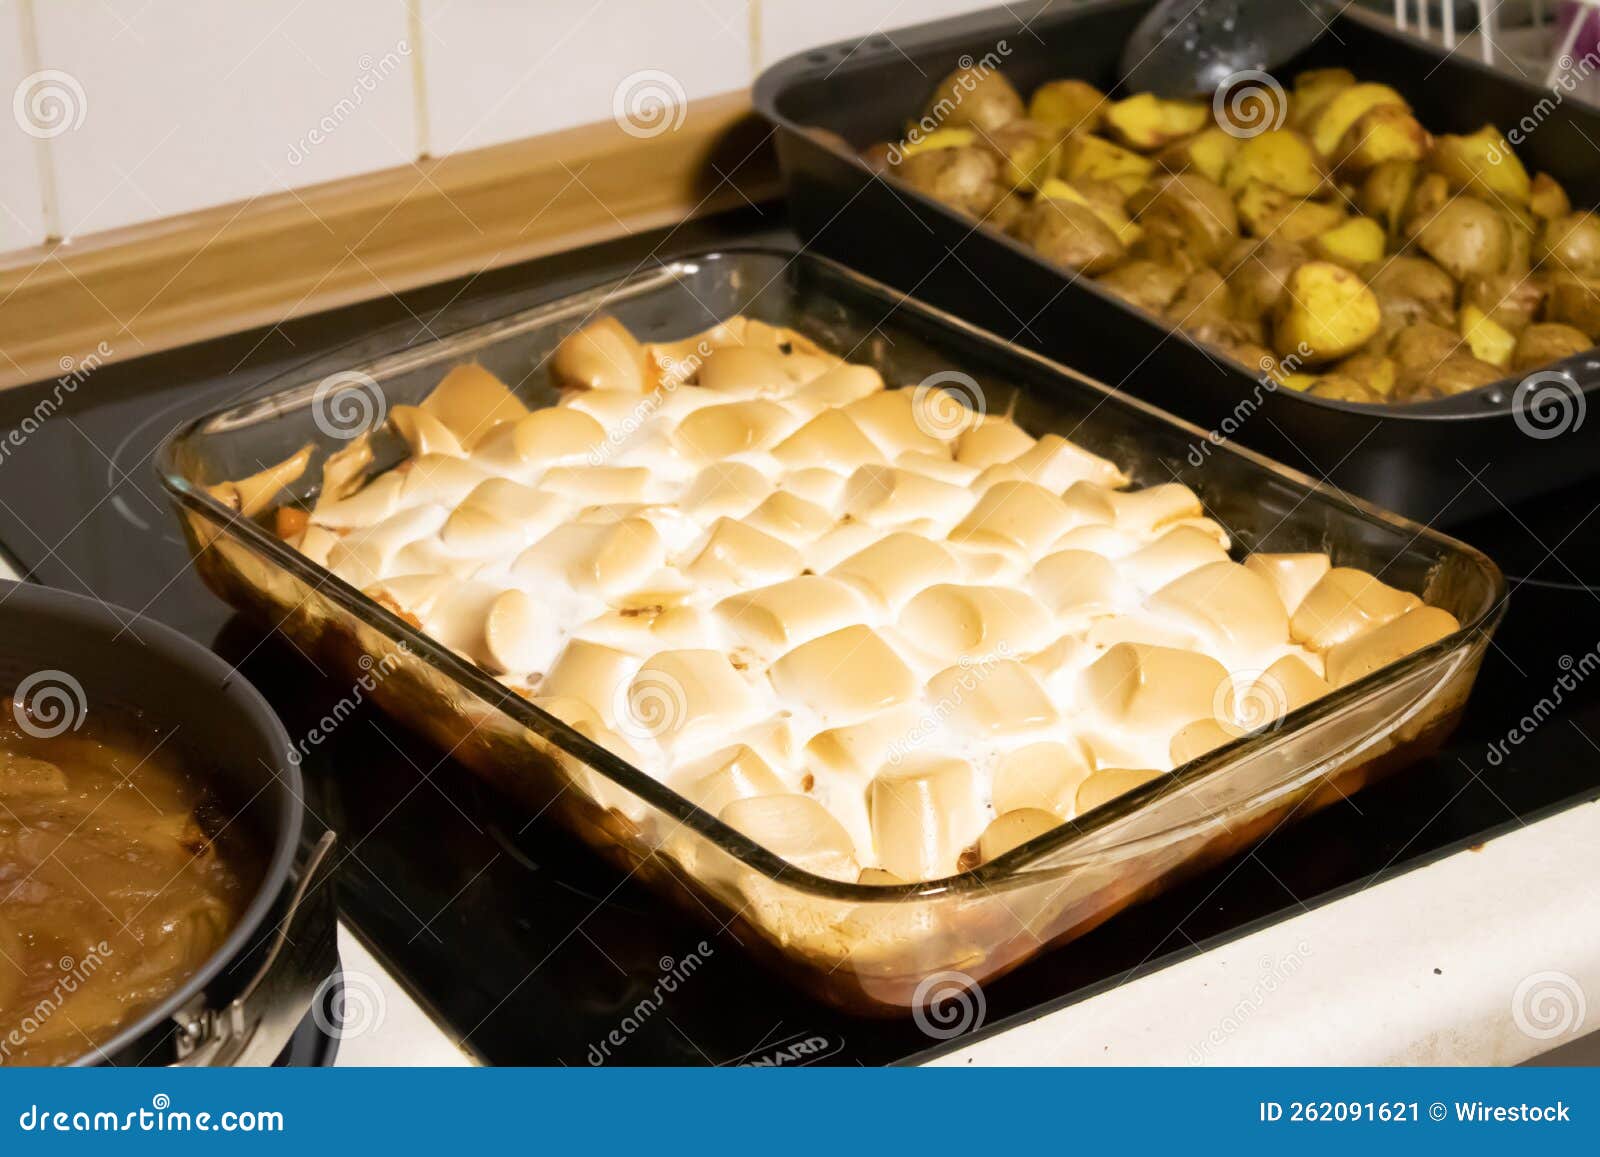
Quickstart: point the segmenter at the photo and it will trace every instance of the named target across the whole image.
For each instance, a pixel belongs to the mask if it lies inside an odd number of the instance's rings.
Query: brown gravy
[[[230,819],[199,779],[186,769],[174,738],[136,727],[95,730],[93,723],[51,738],[36,738],[19,727],[10,701],[0,699],[0,1064],[58,1064],[92,1053],[119,1030],[179,988],[219,946],[235,924],[259,882],[262,861],[254,839]]]

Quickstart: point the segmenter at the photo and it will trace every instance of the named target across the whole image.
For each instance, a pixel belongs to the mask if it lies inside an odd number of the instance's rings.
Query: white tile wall
[[[540,0],[536,5],[509,0],[420,0],[431,149],[438,154],[549,132],[611,117],[620,91],[624,108],[629,93],[649,104],[658,95],[687,99],[743,88],[752,80],[749,0]]]
[[[12,96],[23,76],[41,68],[66,74],[74,125],[40,146],[9,117],[0,116],[0,251],[38,243],[53,224],[69,238],[403,163],[423,154],[439,155],[610,119],[619,105],[627,116],[660,114],[659,99],[686,100],[747,87],[760,67],[812,45],[984,7],[982,0],[213,0],[0,0],[0,98]]]
[[[814,45],[905,27],[994,6],[997,0],[760,0],[760,64],[762,68]]]
[[[37,131],[49,131],[52,123],[47,119],[30,122],[14,115],[16,96],[30,72],[24,57],[24,23],[19,0],[0,0],[0,99],[5,102],[0,114],[0,251],[18,249],[43,242],[46,234],[44,194],[37,161],[42,147],[36,138],[23,129],[29,124]],[[27,88],[23,96],[25,117],[32,98],[44,99],[49,95],[38,87],[42,80]]]
[[[29,0],[34,4],[40,64],[69,73],[81,85],[87,109],[81,126],[51,140],[62,230],[68,237],[402,163],[414,156],[413,80],[404,0],[230,0],[226,3],[162,0],[127,5],[97,0]]]

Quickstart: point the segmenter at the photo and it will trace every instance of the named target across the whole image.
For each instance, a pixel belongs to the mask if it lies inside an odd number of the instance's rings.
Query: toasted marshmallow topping
[[[562,401],[533,411],[482,365],[456,366],[420,406],[393,406],[388,420],[412,455],[374,478],[367,438],[330,457],[310,513],[279,523],[303,552],[600,744],[800,868],[840,880],[888,883],[943,877],[995,857],[1455,631],[1451,615],[1321,554],[1258,554],[1237,561],[1195,492],[1176,482],[1133,490],[1121,467],[1054,433],[1036,438],[998,414],[958,420],[872,368],[845,364],[799,334],[739,317],[676,343],[647,346],[606,317],[567,337],[547,364]],[[254,477],[213,490],[252,515],[309,466],[305,452]],[[626,795],[579,773],[576,781],[608,806],[640,810]]]

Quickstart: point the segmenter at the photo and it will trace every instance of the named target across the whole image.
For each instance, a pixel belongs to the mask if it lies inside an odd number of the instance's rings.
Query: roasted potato
[[[1197,323],[1181,327],[1194,339],[1221,352],[1258,373],[1276,376],[1281,372],[1277,356],[1258,340],[1250,327],[1236,321],[1208,319]]]
[[[1526,205],[1530,195],[1530,177],[1503,135],[1493,125],[1486,125],[1475,133],[1468,135],[1444,135],[1437,138],[1427,162],[1431,169],[1446,177],[1453,190],[1470,192],[1494,204],[1503,201],[1516,205]]]
[[[1402,217],[1401,236],[1412,240],[1440,211],[1452,199],[1447,179],[1436,173],[1422,174],[1413,187]]]
[[[1511,362],[1511,368],[1517,372],[1534,369],[1584,352],[1592,347],[1593,342],[1584,332],[1563,323],[1532,323],[1520,334]]]
[[[1421,387],[1436,368],[1463,348],[1465,343],[1458,332],[1425,320],[1417,320],[1401,329],[1390,344],[1388,354],[1396,366],[1399,392],[1403,395]]]
[[[1188,276],[1181,270],[1147,259],[1127,261],[1096,279],[1099,285],[1131,304],[1155,314],[1165,313],[1183,288]]]
[[[1004,166],[1003,179],[1009,188],[1036,189],[1055,176],[1059,165],[1063,136],[1058,128],[1023,118],[1019,118],[985,134],[984,143],[1001,158]]]
[[[1166,100],[1149,93],[1139,93],[1110,105],[1105,112],[1104,128],[1119,144],[1143,152],[1152,152],[1201,130],[1212,120],[1208,105],[1193,102]]]
[[[982,218],[998,203],[1007,188],[1003,178],[1003,166],[999,157],[986,147],[967,146],[926,151],[907,157],[892,170],[897,177],[937,200],[969,215]]]
[[[1362,213],[1380,221],[1391,236],[1398,236],[1402,219],[1420,173],[1420,165],[1411,161],[1388,161],[1375,166],[1366,175],[1356,195],[1356,202]]]
[[[1305,250],[1298,245],[1275,238],[1239,240],[1229,251],[1220,268],[1227,280],[1235,315],[1244,320],[1254,321],[1273,317],[1283,298],[1288,279],[1296,268],[1308,259]]]
[[[1304,137],[1292,130],[1280,129],[1262,133],[1243,142],[1226,171],[1224,185],[1235,195],[1252,183],[1259,183],[1293,197],[1308,197],[1324,186],[1326,174],[1318,158]]]
[[[1424,377],[1419,388],[1412,396],[1411,400],[1423,400],[1429,397],[1447,397],[1483,387],[1498,381],[1505,376],[1505,371],[1466,352],[1457,352],[1444,359]]]
[[[1353,354],[1378,332],[1382,314],[1376,297],[1356,273],[1330,262],[1312,261],[1300,265],[1289,278],[1285,297],[1280,303],[1274,334],[1274,348],[1282,357],[1296,354],[1308,364],[1322,364]]]
[[[1549,273],[1563,273],[1584,277],[1600,277],[1600,219],[1590,212],[1575,212],[1552,218],[1545,223],[1538,237],[1535,249],[1535,260]]]
[[[1024,106],[1020,96],[1003,74],[994,69],[984,70],[969,67],[959,68],[942,79],[924,109],[922,122],[945,128],[969,126],[987,132],[991,132],[1024,115]]]
[[[1303,71],[1295,77],[1287,115],[1288,125],[1298,129],[1306,129],[1332,98],[1340,92],[1355,85],[1356,77],[1343,67]]]
[[[1547,283],[1543,278],[1535,275],[1504,273],[1468,279],[1462,286],[1463,307],[1469,305],[1479,310],[1497,324],[1513,334],[1519,333],[1533,321],[1543,304],[1547,293]]]
[[[1159,260],[1164,256],[1185,251],[1203,264],[1213,264],[1225,254],[1238,235],[1238,221],[1232,201],[1221,187],[1201,176],[1192,174],[1163,174],[1140,189],[1129,199],[1128,208],[1144,231],[1144,242],[1149,255]]]
[[[1571,202],[1564,188],[1546,173],[1541,172],[1534,175],[1531,182],[1528,208],[1534,216],[1543,220],[1548,220],[1563,216],[1571,212]]]
[[[1450,200],[1419,228],[1416,237],[1417,246],[1457,281],[1505,271],[1511,247],[1511,229],[1505,217],[1483,201],[1463,194]]]
[[[1226,282],[1215,269],[1203,268],[1186,279],[1180,292],[1168,308],[1167,316],[1181,328],[1190,329],[1203,325],[1224,325],[1233,322],[1232,302]]]
[[[1241,145],[1240,139],[1218,127],[1213,126],[1182,140],[1172,143],[1157,154],[1157,162],[1168,171],[1176,173],[1194,172],[1215,183],[1222,183],[1229,165],[1237,154]]]
[[[1316,115],[1309,128],[1312,143],[1321,157],[1330,158],[1336,156],[1348,131],[1371,109],[1386,105],[1397,106],[1409,112],[1409,107],[1399,93],[1386,85],[1371,83],[1359,83],[1339,90]]]
[[[1474,305],[1468,304],[1462,307],[1459,319],[1459,329],[1473,356],[1504,371],[1509,365],[1518,340],[1514,334],[1493,320],[1486,312]]]
[[[1381,259],[1385,251],[1386,237],[1384,229],[1377,221],[1367,217],[1353,217],[1314,238],[1312,247],[1319,256],[1352,269],[1358,269]]]
[[[1075,184],[1053,177],[1039,188],[1037,197],[1066,200],[1089,208],[1115,233],[1124,246],[1132,246],[1142,235],[1142,228],[1134,223],[1122,206],[1122,201],[1113,188],[1088,181]]]
[[[1405,107],[1392,104],[1379,104],[1361,115],[1346,132],[1329,161],[1342,173],[1354,177],[1363,174],[1384,163],[1421,161],[1430,152],[1432,137]]]
[[[1068,200],[1043,198],[1037,199],[1019,224],[1019,236],[1046,259],[1067,268],[1090,274],[1102,272],[1119,264],[1126,255],[1126,249],[1113,231],[1088,207]]]
[[[1073,79],[1062,79],[1045,83],[1035,90],[1028,104],[1027,114],[1030,119],[1057,127],[1070,133],[1079,131],[1090,133],[1097,131],[1101,125],[1109,99],[1098,88],[1084,81]]]
[[[1360,353],[1347,358],[1330,367],[1328,375],[1354,380],[1386,401],[1394,394],[1398,381],[1398,367],[1393,359],[1383,354]]]
[[[1426,258],[1405,255],[1389,258],[1363,270],[1362,274],[1377,297],[1386,320],[1394,319],[1396,328],[1417,321],[1427,321],[1439,326],[1454,326],[1456,315],[1457,286],[1453,279],[1440,267]]]
[[[1304,391],[1312,396],[1334,400],[1372,404],[1382,404],[1389,400],[1388,396],[1379,392],[1361,380],[1339,372],[1331,372],[1316,378]]]
[[[1154,160],[1115,144],[1103,138],[1080,132],[1069,136],[1065,143],[1060,170],[1062,176],[1071,181],[1086,179],[1105,182],[1115,186],[1126,196],[1142,186],[1156,168]]]
[[[1600,337],[1600,279],[1562,273],[1551,276],[1549,280],[1549,293],[1545,308],[1545,320],[1565,324],[1583,332],[1592,340]]]
[[[1236,202],[1239,220],[1248,234],[1255,237],[1274,237],[1293,243],[1306,242],[1340,224],[1346,216],[1344,209],[1337,205],[1297,198],[1259,182],[1249,182],[1239,193]]]
[[[983,144],[983,139],[976,130],[969,128],[941,128],[925,134],[914,134],[896,148],[901,158],[911,157],[921,153]]]

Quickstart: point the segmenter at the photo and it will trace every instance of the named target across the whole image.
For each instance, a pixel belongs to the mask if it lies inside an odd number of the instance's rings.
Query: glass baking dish
[[[1270,830],[1433,752],[1458,722],[1504,600],[1503,576],[1484,555],[1448,537],[1357,501],[814,255],[766,250],[733,250],[685,257],[621,281],[378,357],[348,356],[290,374],[254,400],[202,417],[173,434],[161,449],[160,468],[204,580],[224,599],[263,618],[321,665],[364,684],[379,705],[529,808],[551,811],[589,843],[702,917],[733,925],[743,944],[825,1000],[858,1012],[899,1015],[961,984],[983,982],[1096,926],[1124,907],[1244,848]],[[849,360],[873,365],[894,385],[958,372],[978,382],[991,412],[1010,412],[1034,436],[1055,431],[1120,464],[1140,486],[1177,480],[1191,487],[1233,538],[1235,551],[1325,551],[1453,613],[1458,632],[972,870],[934,881],[894,886],[843,884],[795,868],[516,694],[209,494],[208,485],[243,478],[311,446],[311,464],[282,498],[304,503],[314,495],[322,462],[352,431],[330,421],[330,380],[369,421],[392,405],[418,403],[452,365],[479,360],[533,407],[557,400],[541,368],[562,338],[600,313],[613,315],[643,342],[683,339],[737,313],[796,330]],[[383,430],[372,438],[374,474],[407,454],[400,439]]]

